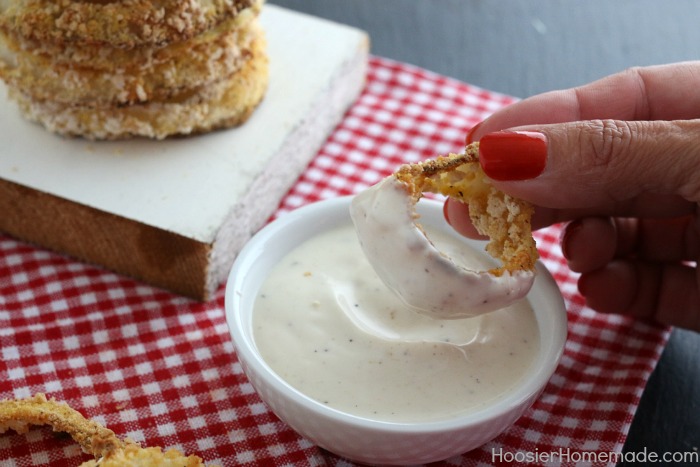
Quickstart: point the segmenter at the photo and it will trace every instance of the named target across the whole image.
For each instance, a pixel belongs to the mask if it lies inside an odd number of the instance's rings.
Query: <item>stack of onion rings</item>
[[[10,96],[19,103],[20,109],[26,117],[59,134],[97,139],[116,139],[141,136],[161,139],[171,135],[197,133],[243,124],[259,104],[267,89],[268,63],[264,33],[257,20],[263,0],[130,0],[120,1],[60,0],[8,0],[0,5],[0,77],[7,83]]]

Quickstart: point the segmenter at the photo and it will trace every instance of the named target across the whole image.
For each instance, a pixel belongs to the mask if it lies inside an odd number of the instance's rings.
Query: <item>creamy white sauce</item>
[[[367,418],[398,422],[439,420],[476,410],[509,393],[529,370],[539,349],[539,333],[534,313],[526,300],[486,315],[460,320],[436,320],[416,313],[387,289],[363,254],[353,227],[349,224],[311,238],[284,257],[275,267],[259,292],[255,305],[253,321],[255,342],[264,359],[278,375],[307,396],[341,411]],[[485,254],[466,248],[463,243],[445,234],[431,233],[432,238],[445,252],[476,268],[489,264]]]
[[[460,318],[494,311],[515,302],[526,295],[534,282],[534,271],[505,272],[498,277],[487,271],[497,265],[487,264],[478,269],[459,262],[434,246],[416,222],[414,206],[405,186],[392,175],[359,194],[353,199],[350,212],[365,254],[383,282],[406,303],[418,312],[437,318]]]

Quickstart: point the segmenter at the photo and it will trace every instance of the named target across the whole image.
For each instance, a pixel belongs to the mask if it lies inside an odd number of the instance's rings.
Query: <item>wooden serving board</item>
[[[260,18],[267,35],[270,60],[270,84],[263,103],[242,127],[200,136],[156,141],[139,139],[117,142],[99,142],[59,137],[22,118],[14,103],[7,100],[5,86],[0,81],[0,231],[192,298],[206,300],[225,279],[235,257],[247,240],[263,225],[362,89],[365,81],[369,44],[368,36],[362,31],[266,4]]]

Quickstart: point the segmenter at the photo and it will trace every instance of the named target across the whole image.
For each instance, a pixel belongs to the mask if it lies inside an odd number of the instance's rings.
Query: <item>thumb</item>
[[[700,120],[666,121],[640,121],[592,120],[549,125],[521,127],[487,134],[480,139],[479,151],[482,168],[499,189],[543,207],[556,208],[583,208],[627,204],[636,199],[648,199],[648,195],[672,195],[694,203],[700,200]]]

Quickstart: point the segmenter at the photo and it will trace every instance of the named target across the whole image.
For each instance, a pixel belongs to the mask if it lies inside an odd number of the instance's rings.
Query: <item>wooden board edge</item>
[[[212,245],[68,200],[0,178],[0,231],[16,238],[144,282],[197,300],[209,299],[206,284],[207,267]]]

